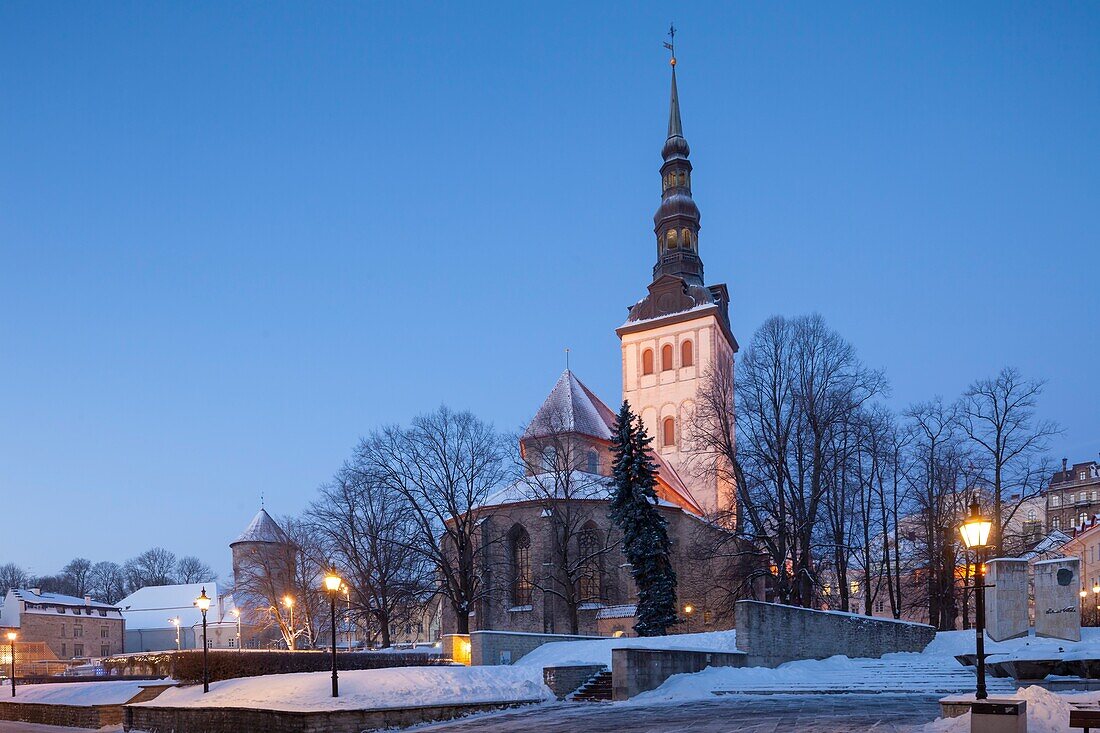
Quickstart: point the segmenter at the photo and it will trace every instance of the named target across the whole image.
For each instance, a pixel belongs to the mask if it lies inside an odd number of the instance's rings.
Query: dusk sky
[[[447,403],[513,431],[532,415],[561,372],[568,345],[575,373],[612,407],[620,400],[620,357],[615,329],[645,291],[655,256],[652,216],[660,197],[659,155],[668,119],[669,70],[664,33],[675,20],[684,132],[692,147],[694,197],[702,212],[700,246],[708,283],[728,283],[734,332],[744,348],[768,315],[818,312],[890,379],[893,409],[937,395],[954,400],[971,381],[1010,365],[1048,382],[1040,413],[1064,426],[1050,457],[1092,461],[1100,450],[1100,3],[717,3],[713,4],[129,3],[102,4],[5,2],[0,7],[0,558],[48,574],[75,556],[122,561],[153,545],[199,556],[226,577],[230,543],[259,508],[261,491],[276,516],[302,511],[364,433]]]

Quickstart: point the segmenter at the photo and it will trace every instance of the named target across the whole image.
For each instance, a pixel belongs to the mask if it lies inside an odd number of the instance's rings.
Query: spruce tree
[[[651,441],[640,418],[633,414],[625,400],[616,419],[612,449],[614,491],[611,502],[610,518],[623,534],[623,553],[632,566],[632,573],[638,593],[635,629],[639,636],[665,635],[669,627],[678,622],[676,610],[676,577],[670,561],[671,544],[664,519],[657,510],[656,467],[650,457]]]

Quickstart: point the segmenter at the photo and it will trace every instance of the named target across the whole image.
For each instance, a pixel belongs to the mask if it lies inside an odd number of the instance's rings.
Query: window
[[[1037,517],[1036,511],[1034,509],[1030,509],[1027,514],[1027,519],[1030,521],[1035,521]]]
[[[681,242],[683,247],[690,249],[692,240],[690,230],[685,228],[681,230]]]
[[[1078,517],[1078,521],[1079,525],[1084,526],[1087,522],[1088,517],[1087,513],[1081,512]]]
[[[541,453],[543,466],[544,470],[551,472],[555,471],[557,467],[557,452],[555,447],[550,446],[544,448]]]
[[[602,572],[601,564],[602,556],[598,530],[594,522],[589,521],[582,529],[578,537],[578,551],[581,564],[581,575],[578,582],[579,600],[583,602],[597,602],[602,600],[601,576]]]
[[[73,638],[83,638],[83,626],[78,624],[73,626]]]
[[[692,366],[694,362],[693,357],[693,343],[689,340],[683,342],[681,345],[681,367],[687,367]]]
[[[512,594],[513,605],[518,606],[530,605],[532,598],[532,583],[530,559],[530,537],[526,530],[517,526],[512,533],[512,573],[513,579]]]
[[[1060,506],[1061,500],[1059,495],[1052,495],[1050,498],[1050,503],[1052,507],[1056,507]]]
[[[642,371],[644,375],[649,375],[654,373],[654,355],[652,349],[647,349],[643,351],[642,358]]]
[[[851,595],[858,595],[860,591],[860,585],[858,581],[849,581],[849,591]]]
[[[84,657],[84,648],[83,644],[74,644],[73,653],[74,657]]]
[[[884,612],[884,600],[877,600],[875,604],[875,612],[880,613]]]
[[[672,370],[674,368],[673,363],[673,348],[671,344],[667,344],[662,347],[661,356],[661,365],[662,371]]]
[[[1079,480],[1085,480],[1087,475],[1086,476],[1086,472],[1083,471],[1079,473]]]
[[[107,627],[101,627],[101,639],[105,639],[109,638],[109,628]]]
[[[1051,528],[1054,530],[1060,530],[1060,517],[1053,517],[1051,521]]]
[[[100,648],[100,657],[106,657],[110,656],[110,644],[103,644]]]
[[[61,655],[59,655],[63,658],[66,657],[66,643],[62,642],[61,645]]]
[[[671,229],[666,232],[666,249],[675,249],[677,246],[676,234],[676,230]]]
[[[599,457],[597,451],[591,450],[587,452],[587,464],[586,469],[588,473],[596,474],[599,473]]]
[[[676,442],[675,437],[675,422],[673,417],[666,417],[662,423],[663,429],[663,446],[675,446]]]

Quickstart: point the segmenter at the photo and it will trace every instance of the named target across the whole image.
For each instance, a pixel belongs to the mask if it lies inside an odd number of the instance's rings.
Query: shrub
[[[208,655],[209,681],[276,674],[327,671],[331,669],[331,657],[329,652],[272,650],[257,651],[209,650]],[[189,650],[180,652],[153,653],[114,658],[104,663],[112,674],[135,668],[154,669],[159,673],[185,683],[201,682],[202,678],[203,662],[201,650]],[[353,670],[436,665],[445,663],[438,656],[416,653],[343,652],[337,655],[337,670]]]

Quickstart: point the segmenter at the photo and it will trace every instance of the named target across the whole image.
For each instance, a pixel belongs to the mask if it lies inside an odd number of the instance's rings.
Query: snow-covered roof
[[[11,589],[11,593],[17,598],[28,603],[86,607],[105,609],[113,609],[117,607],[103,602],[54,593],[42,592],[35,592],[35,589]]]
[[[550,435],[573,432],[606,440],[612,440],[612,432],[616,415],[567,368],[561,375],[554,387],[524,432],[523,438],[544,437]]]
[[[262,507],[244,531],[230,546],[240,543],[249,542],[278,543],[289,543],[289,539],[283,530]]]
[[[231,596],[220,600],[216,582],[144,587],[118,602],[128,630],[165,629],[174,627],[170,619],[178,617],[182,627],[187,628],[202,622],[201,611],[193,604],[204,588],[211,599],[211,606],[208,616],[208,622],[220,621],[232,609]]]
[[[597,619],[605,619],[628,618],[636,616],[636,605],[632,604],[625,604],[606,607],[598,611],[597,615]]]
[[[1021,556],[1024,559],[1030,560],[1045,554],[1056,551],[1072,539],[1059,530],[1053,530],[1030,550]]]

